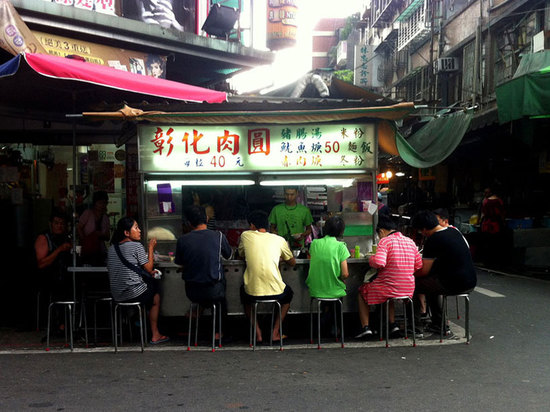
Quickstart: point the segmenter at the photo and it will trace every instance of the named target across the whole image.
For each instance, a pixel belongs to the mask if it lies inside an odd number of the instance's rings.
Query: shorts
[[[144,278],[145,283],[147,284],[147,288],[145,292],[138,296],[134,298],[123,301],[121,303],[126,303],[139,302],[145,305],[146,308],[149,309],[152,307],[155,295],[159,293],[159,281],[155,279],[149,278]]]
[[[286,285],[282,294],[276,295],[256,296],[250,295],[245,292],[244,285],[241,285],[240,291],[241,299],[242,304],[251,304],[257,300],[277,300],[281,304],[289,304],[292,300],[294,294],[290,286]]]
[[[226,282],[223,278],[220,282],[212,283],[185,282],[185,286],[186,294],[190,301],[196,303],[202,303],[219,302],[225,300]]]

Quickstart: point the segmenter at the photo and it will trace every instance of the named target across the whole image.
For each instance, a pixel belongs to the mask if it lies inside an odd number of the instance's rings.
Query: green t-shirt
[[[306,283],[309,288],[310,296],[322,298],[334,298],[341,297],[346,295],[346,285],[341,279],[341,263],[351,256],[346,244],[329,235],[321,239],[315,239],[310,246],[310,252],[311,258],[309,271]]]
[[[305,206],[300,204],[290,207],[283,203],[273,208],[269,216],[269,223],[277,226],[277,234],[288,240],[291,235],[305,232],[305,227],[311,224],[313,220],[310,210]]]

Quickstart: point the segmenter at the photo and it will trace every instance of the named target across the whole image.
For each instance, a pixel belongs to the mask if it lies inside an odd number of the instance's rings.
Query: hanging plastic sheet
[[[400,133],[396,132],[396,143],[399,154],[406,163],[414,167],[421,168],[431,167],[441,162],[449,156],[456,148],[460,143],[464,135],[469,128],[473,115],[473,110],[459,111],[449,115],[435,118],[431,120],[419,130],[406,140]]]

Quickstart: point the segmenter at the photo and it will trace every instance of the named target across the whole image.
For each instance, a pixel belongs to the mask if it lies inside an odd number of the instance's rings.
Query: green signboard
[[[206,126],[202,125],[142,125],[138,128],[140,172],[198,172],[202,171],[215,172],[290,171],[353,170],[373,169],[375,165],[375,124],[349,124],[249,125]]]

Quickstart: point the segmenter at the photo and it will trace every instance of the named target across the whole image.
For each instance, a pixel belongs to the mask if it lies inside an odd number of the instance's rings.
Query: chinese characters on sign
[[[139,129],[139,145],[140,167],[141,172],[212,171],[253,171],[300,170],[363,169],[374,168],[375,151],[374,124],[345,124],[333,125],[241,126],[198,126],[142,125]]]
[[[383,73],[382,69],[384,62],[380,55],[374,53],[372,45],[363,44],[355,45],[354,81],[354,85],[361,87],[381,87],[383,84]]]
[[[368,45],[364,44],[360,45],[356,45],[355,56],[355,62],[354,85],[362,87],[366,87],[369,86],[369,82],[370,68],[369,61],[371,58],[371,54]]]

